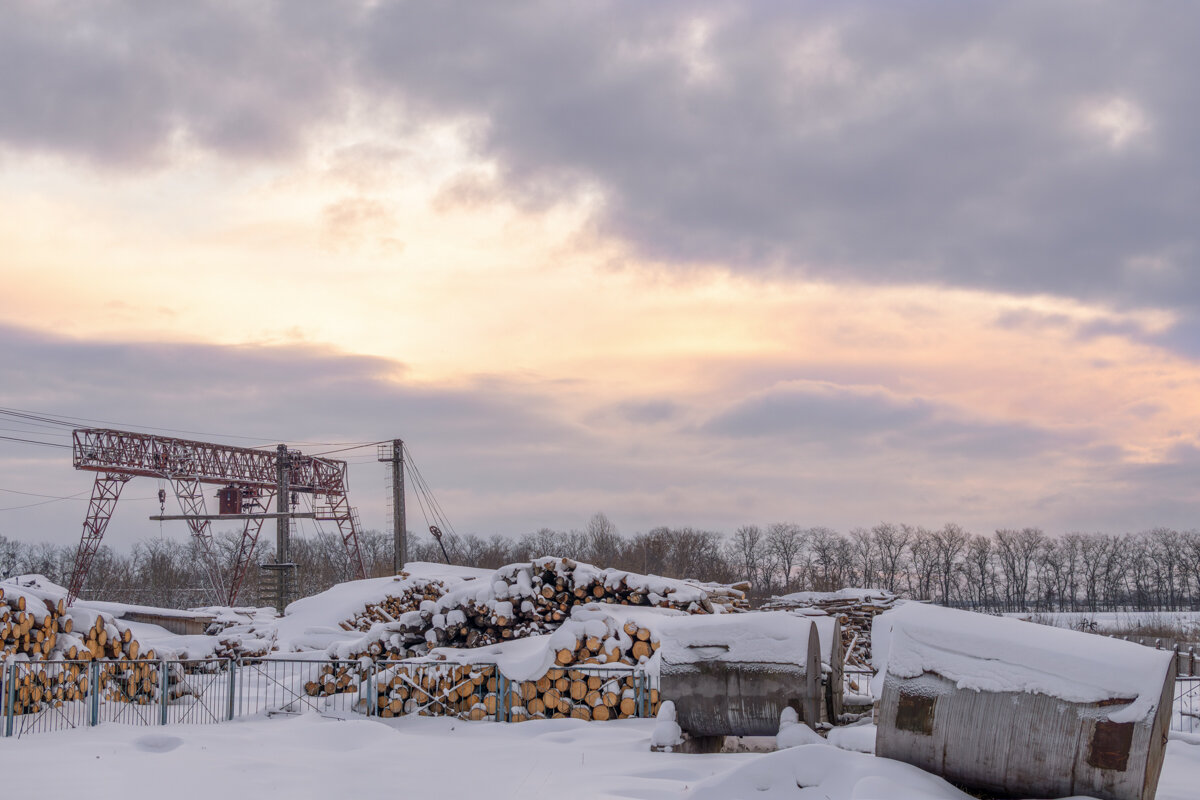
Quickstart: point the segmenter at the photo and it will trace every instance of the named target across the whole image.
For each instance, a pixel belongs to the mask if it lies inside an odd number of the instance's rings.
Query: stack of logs
[[[893,608],[897,600],[895,595],[884,590],[844,590],[840,592],[820,593],[804,593],[773,598],[762,606],[764,610],[815,610],[839,618],[846,666],[871,668],[871,630],[874,617]]]
[[[510,721],[571,717],[588,720],[622,719],[637,716],[639,699],[644,702],[647,713],[656,713],[659,701],[657,689],[643,688],[644,696],[639,698],[637,679],[630,670],[593,670],[553,667],[538,679],[509,683],[505,688],[495,665],[481,665],[411,662],[396,665],[380,672],[376,679],[376,713],[383,717],[417,714],[424,716],[453,716],[463,719],[477,720],[497,718],[498,711]],[[311,682],[305,686],[310,695],[332,694],[338,691],[356,691],[354,680],[349,674],[330,669],[319,682]]]
[[[659,640],[652,628],[633,620],[620,621],[619,614],[595,607],[581,609],[580,619],[570,619],[543,643],[552,655],[553,665],[540,678],[513,683],[506,702],[498,695],[498,671],[493,664],[458,663],[470,660],[470,652],[434,651],[429,657],[409,660],[404,663],[382,664],[376,679],[378,714],[388,717],[404,714],[450,715],[465,719],[494,718],[497,702],[505,702],[509,720],[567,717],[602,720],[634,717],[637,712],[633,666],[643,663],[659,649]],[[325,665],[319,678],[305,684],[308,695],[320,696],[359,691],[372,665],[389,655],[376,640],[364,651],[353,654],[354,661]],[[657,713],[658,690],[646,688],[647,711]]]
[[[492,574],[490,586],[469,582],[451,590],[433,602],[420,603],[420,608],[393,616],[396,621],[377,624],[369,629],[369,642],[362,642],[355,652],[329,655],[336,657],[408,658],[421,655],[432,647],[474,648],[554,632],[569,617],[574,607],[589,603],[674,609],[696,615],[731,610],[744,601],[744,593],[726,586],[703,586],[695,583],[640,575],[612,569],[601,569],[569,559],[549,557],[505,567]]]
[[[509,717],[513,721],[569,717],[587,720],[621,719],[637,716],[637,680],[633,674],[609,673],[597,673],[576,669],[553,668],[536,681],[524,681],[514,685]],[[657,689],[646,688],[648,706],[646,710],[648,717],[657,713],[659,701]]]
[[[104,659],[99,668],[99,684],[104,699],[142,704],[153,701],[158,694],[159,671],[154,650],[143,651],[129,629],[120,625],[109,615],[66,608],[65,598],[49,596],[21,587],[0,588],[0,653],[5,663],[16,663],[14,694],[14,714],[35,713],[49,707],[87,697],[91,672],[86,662]],[[76,620],[83,620],[84,629],[76,628]]]
[[[403,589],[396,594],[388,594],[381,601],[367,604],[362,612],[338,624],[346,631],[357,630],[365,632],[377,624],[394,622],[404,614],[420,610],[422,603],[429,601],[436,601],[446,594],[447,588],[442,580],[413,578],[408,572],[401,571],[397,577],[402,580]]]

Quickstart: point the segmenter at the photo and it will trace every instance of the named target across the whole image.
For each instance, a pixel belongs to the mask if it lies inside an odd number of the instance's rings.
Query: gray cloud
[[[453,118],[473,121],[479,147],[499,162],[508,196],[543,204],[586,182],[607,193],[600,225],[648,255],[676,262],[720,261],[742,270],[796,270],[822,277],[892,283],[926,282],[1028,293],[1048,292],[1127,306],[1157,304],[1194,312],[1200,303],[1195,220],[1200,210],[1200,92],[1195,81],[1200,8],[1184,2],[1148,9],[1114,1],[1064,8],[1038,3],[739,4],[730,2],[648,3],[614,1],[583,6],[558,4],[396,3],[356,6],[292,3],[247,8],[244,4],[10,4],[0,31],[0,140],[12,147],[80,155],[103,164],[145,162],[179,134],[233,157],[285,155],[314,124],[340,118],[351,95],[403,111],[410,122]],[[1119,129],[1088,131],[1078,120],[1086,107],[1116,102],[1113,125],[1125,114],[1146,124],[1118,147]],[[706,20],[708,35],[700,47],[688,46],[692,20]]]
[[[82,156],[101,166],[140,166],[161,161],[170,142],[178,136],[234,157],[272,157],[291,151],[309,124],[341,113],[349,88],[344,69],[348,10],[313,4],[246,5],[216,1],[180,4],[36,2],[17,0],[5,4],[0,34],[0,139],[13,146],[31,150]]]
[[[1051,431],[1031,425],[964,419],[962,413],[926,399],[900,397],[880,389],[803,381],[783,384],[744,400],[712,418],[700,428],[707,434],[774,440],[778,446],[806,446],[829,452],[843,452],[859,456],[872,451],[911,454],[914,462],[930,456],[988,462],[1047,456],[1067,448],[1075,449],[1088,441],[1085,433]]]
[[[931,399],[901,397],[881,390],[813,381],[738,380],[725,410],[712,411],[710,394],[597,398],[597,409],[578,407],[579,388],[533,377],[478,376],[451,387],[415,385],[398,363],[307,346],[272,347],[77,341],[0,325],[0,406],[87,417],[99,424],[170,428],[165,433],[246,445],[287,441],[311,453],[340,448],[315,442],[355,442],[403,437],[455,526],[462,532],[518,534],[542,527],[581,527],[595,510],[605,510],[626,533],[662,524],[690,524],[727,530],[747,522],[789,519],[845,529],[887,518],[936,525],[951,519],[982,530],[1002,525],[1037,524],[1050,529],[1188,526],[1194,507],[1183,489],[1197,456],[1184,446],[1162,466],[1125,466],[1124,455],[1085,430],[1058,433],[1027,425],[974,419]],[[0,440],[0,489],[58,495],[87,494],[92,476],[72,470],[68,451]],[[0,513],[0,536],[68,543],[77,541],[87,502],[77,499]],[[335,454],[350,461],[351,495],[368,527],[386,527],[384,473],[372,447]],[[156,507],[154,481],[137,481],[125,493],[107,540],[119,547],[160,533],[146,518]],[[0,434],[66,444],[66,431],[0,418]],[[0,509],[23,504],[27,498],[0,491]],[[410,494],[410,528],[420,530],[424,523]],[[162,534],[187,535],[167,525]]]

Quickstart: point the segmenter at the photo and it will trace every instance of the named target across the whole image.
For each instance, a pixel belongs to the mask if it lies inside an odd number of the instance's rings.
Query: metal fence
[[[1200,732],[1200,677],[1191,676],[1177,678],[1175,687],[1171,723],[1171,730],[1189,733]]]
[[[257,658],[178,661],[97,661],[13,662],[0,671],[0,736],[7,737],[92,726],[105,722],[140,725],[209,724],[251,716],[312,712],[342,717],[358,714],[367,716],[446,715],[510,722],[536,717],[530,710],[533,681],[511,681],[493,665],[351,661]],[[658,689],[652,677],[637,668],[574,667],[572,673],[581,673],[606,696],[617,692],[619,701],[633,700],[633,716],[652,716]]]

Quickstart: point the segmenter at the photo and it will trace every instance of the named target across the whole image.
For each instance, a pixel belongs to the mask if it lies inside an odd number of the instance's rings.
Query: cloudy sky
[[[1200,7],[1186,2],[758,3],[46,2],[0,1],[0,406],[145,429],[198,432],[234,444],[296,443],[310,453],[333,448],[319,443],[404,438],[457,530],[488,535],[580,526],[601,509],[627,534],[661,524],[721,529],[780,520],[845,529],[889,520],[936,526],[952,520],[978,533],[1009,526],[1112,532],[1199,524],[1200,428]],[[68,450],[0,439],[0,535],[77,542],[92,476],[71,469]],[[384,527],[384,473],[371,450],[350,451],[353,500],[368,527]],[[158,533],[152,479],[130,486],[108,536],[118,546]],[[0,417],[0,436],[66,443],[66,432]]]

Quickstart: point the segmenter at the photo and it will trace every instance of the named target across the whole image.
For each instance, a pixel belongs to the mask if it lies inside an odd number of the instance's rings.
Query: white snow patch
[[[910,602],[875,618],[872,631],[873,661],[878,672],[871,686],[875,696],[881,696],[885,674],[909,679],[930,671],[953,681],[961,689],[996,692],[1039,693],[1071,702],[1092,703],[1114,699],[1130,699],[1129,706],[1115,707],[1108,717],[1115,722],[1138,722],[1154,712],[1160,697],[1172,654],[1115,639],[975,613]]]

